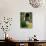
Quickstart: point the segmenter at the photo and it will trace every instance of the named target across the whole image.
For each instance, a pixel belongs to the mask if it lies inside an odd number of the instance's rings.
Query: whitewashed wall
[[[36,9],[32,7],[30,6],[32,5],[30,5],[28,0],[0,0],[0,16],[2,17],[6,16],[7,17],[12,17],[13,19],[12,25],[10,31],[8,31],[10,34],[18,40],[26,40],[30,38],[28,37],[32,37],[35,33],[36,34],[38,39],[40,40],[44,40],[46,36],[45,35],[46,33],[44,32],[46,29],[45,30],[46,25],[45,27],[45,20],[46,22],[45,18],[46,12],[45,14],[46,10],[45,6],[43,4],[44,7],[36,8]],[[32,12],[33,13],[32,17],[33,15],[33,19],[32,22],[33,20],[33,25],[32,29],[21,29],[20,26],[20,12]],[[5,38],[3,37],[2,36],[2,31],[0,31],[0,39],[4,38],[3,39]],[[45,34],[44,35],[44,33],[45,33]]]

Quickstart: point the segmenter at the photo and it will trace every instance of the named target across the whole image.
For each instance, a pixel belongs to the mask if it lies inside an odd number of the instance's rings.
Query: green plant
[[[21,21],[20,25],[21,25],[22,28],[28,27],[27,26],[25,21]]]

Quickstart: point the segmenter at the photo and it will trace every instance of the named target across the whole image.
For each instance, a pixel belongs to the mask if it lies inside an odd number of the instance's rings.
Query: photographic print
[[[32,28],[32,12],[20,12],[20,27],[23,28]]]

